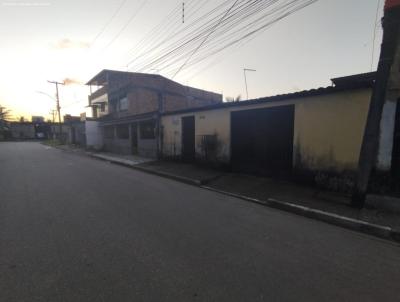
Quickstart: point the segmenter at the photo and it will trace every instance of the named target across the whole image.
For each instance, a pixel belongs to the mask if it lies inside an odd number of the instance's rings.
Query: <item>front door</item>
[[[182,120],[182,159],[185,161],[194,161],[195,157],[195,121],[194,116],[189,116],[187,117],[183,117]]]

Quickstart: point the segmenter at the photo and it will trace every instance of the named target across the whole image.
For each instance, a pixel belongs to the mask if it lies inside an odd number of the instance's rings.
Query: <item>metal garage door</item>
[[[231,115],[231,162],[233,170],[238,171],[267,175],[285,175],[291,172],[292,168],[293,148],[294,118],[294,105],[284,106],[232,112]]]

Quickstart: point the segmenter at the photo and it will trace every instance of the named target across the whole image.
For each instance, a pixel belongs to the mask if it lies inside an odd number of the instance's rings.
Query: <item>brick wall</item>
[[[171,80],[156,75],[138,74],[123,74],[110,77],[109,89],[110,97],[113,103],[125,94],[128,96],[129,110],[118,112],[114,111],[113,104],[109,107],[110,112],[116,118],[142,114],[161,110],[165,112],[190,108],[207,106],[208,105],[222,102],[222,95],[203,90],[185,86]],[[162,104],[163,108],[159,108],[160,96],[162,97]]]
[[[131,91],[128,95],[129,108],[128,110],[131,115],[141,114],[151,112],[157,111],[159,104],[159,98],[157,92],[150,90],[142,88],[136,88]]]

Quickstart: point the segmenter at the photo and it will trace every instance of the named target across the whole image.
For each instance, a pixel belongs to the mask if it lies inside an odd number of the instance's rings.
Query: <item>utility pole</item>
[[[55,121],[55,116],[56,110],[51,110],[50,113],[52,116],[52,122],[54,125]]]
[[[386,0],[385,5],[383,21],[383,38],[381,46],[381,50],[376,79],[371,98],[367,120],[359,160],[358,173],[352,197],[352,206],[362,208],[364,205],[367,191],[371,174],[376,162],[378,150],[380,128],[380,124],[388,86],[388,82],[396,51],[399,46],[400,26],[400,0]]]
[[[51,110],[50,113],[52,116],[52,123],[54,127],[55,119],[56,110]],[[53,130],[51,131],[53,140],[57,139],[55,137],[55,132],[54,134]]]
[[[244,72],[244,76],[246,91],[247,100],[249,99],[248,90],[247,82],[246,71],[256,72],[255,71],[257,70],[244,68],[243,70]]]
[[[65,84],[60,82],[54,81],[48,81],[49,83],[57,85],[56,86],[56,108],[58,113],[59,129],[59,136],[60,142],[62,139],[62,131],[61,116],[60,109],[59,92],[58,85],[63,85]]]

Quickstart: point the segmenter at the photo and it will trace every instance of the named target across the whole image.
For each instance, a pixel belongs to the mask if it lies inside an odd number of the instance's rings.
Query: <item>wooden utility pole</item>
[[[55,116],[56,110],[51,110],[50,114],[52,115],[52,122],[54,125],[55,121]]]
[[[357,178],[352,197],[352,205],[360,208],[364,206],[367,191],[371,173],[375,165],[377,157],[379,140],[381,118],[386,96],[391,69],[394,61],[396,50],[399,46],[400,22],[400,0],[386,0],[383,21],[383,37],[375,84],[373,90],[361,150],[360,154]]]
[[[63,85],[65,84],[60,82],[54,81],[48,81],[49,83],[57,85],[56,86],[56,108],[58,113],[59,129],[59,136],[60,142],[62,139],[62,131],[61,116],[60,109],[62,108],[60,107],[59,92],[58,85]]]

